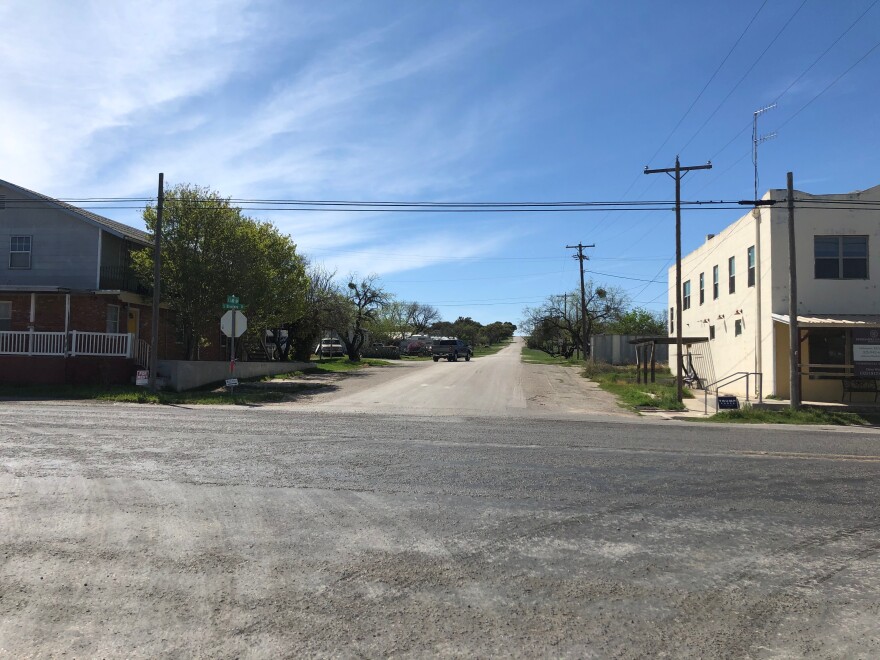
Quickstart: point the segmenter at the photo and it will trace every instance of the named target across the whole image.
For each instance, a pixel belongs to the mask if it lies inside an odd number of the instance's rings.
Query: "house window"
[[[704,304],[705,294],[704,288],[705,282],[704,273],[699,273],[699,304],[702,305]]]
[[[868,279],[867,261],[868,241],[868,236],[822,236],[816,235],[814,239],[815,273],[815,279]]]
[[[734,332],[735,336],[738,336],[742,334],[742,321],[739,319],[735,319],[734,324]]]
[[[683,309],[686,310],[690,308],[691,296],[691,285],[690,280],[683,282]]]
[[[675,333],[674,314],[675,309],[674,307],[670,307],[669,319],[670,321],[670,334]]]
[[[106,318],[106,333],[119,333],[119,327],[120,307],[117,305],[107,305]]]
[[[12,305],[11,301],[0,301],[0,331],[11,331],[11,319]]]
[[[843,374],[843,367],[846,363],[846,333],[845,329],[825,328],[813,328],[808,331],[809,370],[811,379],[832,378],[840,378]],[[828,376],[818,375],[824,373],[833,374]]]
[[[713,300],[718,299],[719,295],[719,268],[717,265],[713,267]]]
[[[5,210],[6,208],[6,196],[4,195],[0,195],[0,210]]]
[[[730,257],[728,261],[729,281],[729,293],[731,294],[735,293],[735,257]]]
[[[714,341],[715,337],[715,326],[710,324],[709,329],[709,339]]]
[[[747,286],[751,287],[755,286],[755,274],[756,270],[755,259],[755,246],[750,246],[747,251]]]
[[[31,269],[31,260],[32,236],[11,236],[9,268],[14,269]]]

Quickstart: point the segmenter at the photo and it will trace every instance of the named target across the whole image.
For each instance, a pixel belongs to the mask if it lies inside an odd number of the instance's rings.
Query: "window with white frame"
[[[716,264],[713,268],[713,300],[718,299],[719,295],[719,268]]]
[[[0,301],[0,331],[7,331],[11,330],[11,319],[12,305],[11,301]]]
[[[120,306],[116,305],[107,305],[106,318],[106,333],[119,333]]]
[[[743,330],[742,321],[739,319],[735,319],[734,324],[734,335],[737,336],[741,335]]]
[[[686,310],[690,308],[691,304],[691,283],[689,279],[683,283],[683,309]]]
[[[705,280],[704,273],[699,273],[699,304],[702,305],[704,304],[705,296]]]
[[[815,272],[815,279],[868,279],[868,236],[849,236],[815,235],[814,240]]]
[[[10,253],[9,268],[14,269],[31,269],[32,236],[12,236],[10,244]]]
[[[675,333],[675,322],[674,315],[675,309],[674,307],[670,307],[669,317],[670,329],[670,334]]]

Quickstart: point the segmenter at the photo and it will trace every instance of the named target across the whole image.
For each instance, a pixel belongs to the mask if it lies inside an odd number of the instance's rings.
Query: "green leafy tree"
[[[666,329],[667,325],[665,312],[652,312],[643,308],[635,308],[623,313],[608,324],[605,329],[605,333],[614,334],[652,336],[666,336]]]
[[[184,336],[187,358],[196,359],[198,346],[208,344],[218,335],[218,322],[226,296],[232,294],[239,295],[249,319],[249,333],[257,334],[277,324],[277,319],[287,315],[296,315],[303,304],[307,281],[302,260],[297,254],[295,244],[270,224],[257,222],[245,216],[225,198],[207,188],[186,184],[179,184],[166,191],[163,213],[161,279],[161,300],[175,310],[177,321]],[[152,282],[153,259],[152,250],[146,249],[133,254],[133,267],[143,281]],[[154,233],[156,225],[156,208],[149,205],[142,215],[149,231]]]

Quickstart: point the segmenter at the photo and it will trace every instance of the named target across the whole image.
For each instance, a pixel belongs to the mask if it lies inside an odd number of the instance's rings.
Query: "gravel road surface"
[[[3,402],[0,410],[0,657],[623,657],[794,657],[875,658],[880,654],[880,435],[864,431],[726,426],[647,421],[622,415],[579,419],[535,409],[535,415],[408,415],[384,412],[345,414],[313,406],[191,407]],[[449,373],[481,364],[426,364]],[[338,396],[367,396],[341,387]]]

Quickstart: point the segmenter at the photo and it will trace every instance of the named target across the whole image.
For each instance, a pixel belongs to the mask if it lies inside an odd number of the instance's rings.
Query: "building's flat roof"
[[[799,326],[825,327],[880,327],[880,315],[850,314],[815,314],[811,315],[797,315],[797,322]],[[772,319],[786,325],[790,324],[790,317],[786,314],[772,314]]]

